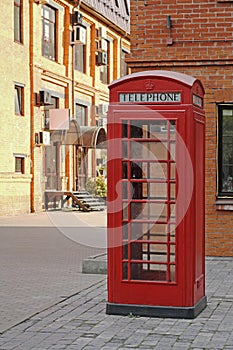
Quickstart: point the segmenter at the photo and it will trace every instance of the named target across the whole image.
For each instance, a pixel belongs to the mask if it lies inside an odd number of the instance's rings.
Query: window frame
[[[87,45],[85,44],[75,44],[74,47],[74,69],[82,73],[86,74],[87,68]],[[81,61],[81,65],[78,64],[78,58],[80,63]]]
[[[123,47],[121,49],[121,54],[120,71],[121,77],[122,77],[129,74],[129,68],[127,62],[125,62],[126,55],[130,52]]]
[[[223,166],[224,168],[223,159],[223,136],[224,138],[223,131],[223,110],[232,110],[232,120],[233,118],[233,104],[219,104],[218,107],[218,160],[217,164],[218,168],[217,191],[217,197],[220,198],[226,197],[231,198],[233,198],[233,187],[231,191],[224,191],[223,188]],[[233,159],[232,161],[232,165],[231,166],[233,170]],[[233,131],[232,129],[232,133],[233,135]],[[233,143],[232,141],[232,145],[233,147]]]
[[[49,59],[53,61],[57,61],[57,51],[58,47],[57,42],[58,30],[57,25],[58,27],[58,11],[56,8],[46,4],[47,5],[42,5],[41,13],[42,29],[42,56]],[[49,11],[49,18],[45,17],[44,11],[47,11],[45,10]],[[48,31],[48,38],[46,38],[46,31],[45,29],[47,25]],[[46,45],[47,45],[49,49],[47,54],[46,51]],[[52,40],[50,44],[49,41]],[[52,32],[52,37],[51,35]]]
[[[22,44],[23,44],[23,1],[21,0],[14,0],[14,42],[16,42]],[[16,16],[17,13],[17,18]],[[16,25],[17,23],[17,27]]]
[[[18,116],[24,116],[24,86],[20,84],[15,83],[14,86],[14,101],[15,115]]]
[[[101,65],[100,68],[100,81],[104,84],[109,84],[110,82],[110,45],[111,47],[110,42],[108,39],[104,39],[107,41],[107,52],[106,50],[107,56],[107,64],[105,65]]]
[[[85,105],[80,103],[76,103],[75,106],[75,119],[78,123],[79,126],[87,126],[88,116],[88,107]],[[79,118],[78,113],[78,107],[81,113],[81,115]]]
[[[16,155],[14,156],[15,158],[15,173],[18,174],[25,174],[25,156],[21,155]]]

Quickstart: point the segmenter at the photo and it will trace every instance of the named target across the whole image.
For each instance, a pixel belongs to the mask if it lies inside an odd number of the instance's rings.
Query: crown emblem
[[[154,86],[154,83],[150,80],[149,80],[145,82],[145,83],[146,90],[150,91],[148,90],[153,90]]]

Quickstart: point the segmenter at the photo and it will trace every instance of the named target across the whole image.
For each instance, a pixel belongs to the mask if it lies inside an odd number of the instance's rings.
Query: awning
[[[54,142],[60,142],[64,145],[71,145],[80,146],[88,148],[93,148],[106,149],[106,131],[103,127],[89,126],[79,126],[78,122],[74,119],[71,119],[69,125],[69,129],[61,131],[53,131],[51,134],[51,140]]]
[[[81,136],[82,141],[82,145],[83,147],[92,148],[106,148],[106,131],[103,127],[89,126],[80,126]]]
[[[82,140],[80,127],[78,123],[75,119],[71,119],[70,122],[69,130],[66,131],[66,134],[65,139],[63,143],[67,145],[78,145],[82,146]]]

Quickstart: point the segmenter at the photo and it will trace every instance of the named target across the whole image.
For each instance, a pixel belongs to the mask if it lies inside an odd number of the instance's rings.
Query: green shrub
[[[104,197],[108,196],[107,195],[107,185],[106,185],[104,177],[100,176],[99,176],[94,179],[95,178],[88,178],[86,184],[86,190],[91,194],[95,196]]]
[[[96,195],[100,197],[106,197],[107,195],[107,186],[105,182],[105,180],[102,176],[98,176],[97,178],[96,176]]]

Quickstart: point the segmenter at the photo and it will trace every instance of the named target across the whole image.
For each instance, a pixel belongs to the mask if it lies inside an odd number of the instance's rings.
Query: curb
[[[87,274],[107,274],[107,254],[105,253],[103,253],[98,255],[89,257],[89,258],[83,260],[82,265],[82,273]]]

